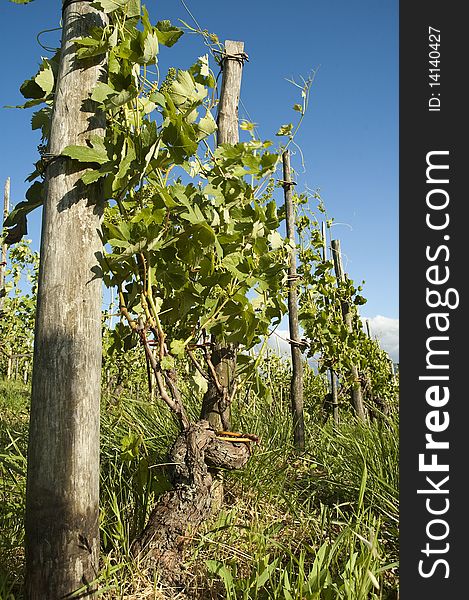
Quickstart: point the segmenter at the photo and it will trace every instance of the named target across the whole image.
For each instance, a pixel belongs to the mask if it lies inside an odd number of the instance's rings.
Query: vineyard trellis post
[[[372,339],[372,337],[370,325],[369,319],[367,319],[365,320],[367,335],[370,340]]]
[[[1,251],[0,274],[0,312],[3,305],[3,297],[1,293],[4,289],[5,285],[6,267],[8,245],[3,242]],[[9,214],[10,190],[10,180],[9,176],[6,180],[4,188],[4,196],[3,219],[3,223],[7,218]]]
[[[330,372],[331,388],[331,398],[333,413],[333,420],[335,425],[338,426],[339,424],[339,415],[338,392],[337,379],[333,369],[330,369],[329,374]]]
[[[243,65],[248,56],[244,53],[244,42],[238,41],[226,40],[224,44],[224,52],[221,58],[221,65],[223,74],[217,116],[217,146],[224,143],[235,144],[239,142],[238,119],[238,111]],[[229,396],[232,389],[236,365],[236,348],[234,344],[227,344],[212,337],[212,360],[219,385]],[[216,430],[222,430],[230,427],[231,416],[230,403],[222,397],[215,382],[210,381],[202,403],[201,418],[208,420],[212,427]]]
[[[55,600],[66,597],[84,586],[81,598],[94,596],[94,585],[89,586],[99,571],[99,434],[101,355],[102,351],[101,328],[102,292],[98,258],[102,248],[99,232],[103,210],[102,193],[98,186],[84,186],[81,182],[82,168],[61,155],[64,148],[70,144],[85,145],[91,135],[104,135],[105,116],[88,97],[104,74],[106,58],[102,55],[78,63],[74,39],[88,35],[92,27],[105,25],[108,18],[88,1],[65,1],[62,6],[62,40],[47,158],[42,229],[32,383],[32,392],[28,455],[25,525],[26,576],[24,597],[28,600]]]
[[[29,361],[25,361],[23,368],[23,381],[24,385],[26,385],[28,381],[29,371]]]
[[[358,369],[356,365],[352,365],[351,370],[351,374],[353,379],[352,390],[352,402],[356,416],[362,421],[366,420],[364,407],[362,390],[360,382]],[[345,282],[346,276],[343,267],[341,253],[340,240],[331,240],[332,252],[335,271],[338,282]],[[342,302],[342,313],[344,321],[349,332],[352,332],[352,314],[350,306],[348,302]]]
[[[331,399],[333,415],[333,420],[335,425],[338,426],[339,424],[339,414],[338,393],[337,378],[333,369],[331,368],[329,371],[331,386]],[[327,250],[326,223],[323,221],[321,225],[322,243],[323,261],[326,262],[328,258],[327,255]]]
[[[290,247],[289,252],[288,283],[288,308],[290,343],[292,362],[291,395],[291,405],[293,421],[294,442],[297,450],[303,451],[305,447],[304,414],[303,409],[304,402],[303,397],[303,368],[301,354],[298,311],[297,288],[297,278],[295,236],[295,213],[292,190],[294,183],[291,177],[290,154],[287,150],[282,153],[283,169],[283,180],[282,184],[284,189],[286,218],[286,229]]]

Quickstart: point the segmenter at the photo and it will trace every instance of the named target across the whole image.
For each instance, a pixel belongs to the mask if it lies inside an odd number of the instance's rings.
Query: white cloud
[[[363,319],[369,321],[371,336],[378,339],[381,348],[386,351],[395,363],[399,363],[399,319],[394,319],[380,315],[374,317]]]

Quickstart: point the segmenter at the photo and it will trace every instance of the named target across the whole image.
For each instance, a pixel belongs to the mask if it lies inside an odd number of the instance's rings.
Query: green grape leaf
[[[268,235],[268,239],[273,250],[277,250],[282,247],[283,247],[284,243],[284,241],[282,237],[278,231],[273,231]]]
[[[174,45],[183,34],[183,31],[179,28],[175,26],[171,25],[170,20],[163,20],[157,22],[155,29],[158,39],[159,43],[165,46],[170,47]]]
[[[91,95],[91,99],[97,102],[101,103],[105,100],[110,96],[117,94],[116,90],[107,84],[103,82],[99,82],[93,90]]]
[[[67,146],[62,152],[62,154],[83,163],[97,163],[102,165],[109,161],[109,160],[103,139],[95,135],[90,137],[90,141],[91,147],[74,145]]]
[[[183,357],[185,353],[185,341],[183,340],[176,339],[171,342],[170,347],[171,354],[172,354],[179,357]]]
[[[144,37],[143,48],[143,63],[147,64],[155,62],[159,47],[158,40],[156,33],[149,33]]]
[[[207,111],[206,115],[200,119],[196,126],[199,132],[198,140],[205,138],[214,133],[217,129],[217,125],[210,111]]]
[[[34,79],[37,84],[43,91],[47,95],[51,93],[53,89],[54,85],[54,74],[52,69],[50,65],[47,61],[43,61],[43,63],[39,72]]]
[[[293,128],[293,124],[289,122],[289,124],[282,125],[279,129],[276,134],[276,136],[290,136],[292,132]]]
[[[115,95],[108,97],[104,102],[104,108],[107,110],[118,108],[126,104],[138,96],[138,90],[133,86],[131,86],[127,89],[123,90]]]
[[[162,358],[160,362],[160,366],[162,370],[169,370],[174,369],[175,365],[174,358],[171,356],[167,355]]]
[[[170,95],[176,107],[180,107],[187,103],[194,103],[201,102],[205,97],[207,93],[205,88],[202,85],[195,82],[190,72],[183,70],[178,70],[176,81],[173,81],[170,87]]]
[[[42,140],[48,139],[50,134],[51,120],[51,106],[46,106],[39,110],[34,113],[31,119],[31,126],[33,130],[40,129],[42,133]]]

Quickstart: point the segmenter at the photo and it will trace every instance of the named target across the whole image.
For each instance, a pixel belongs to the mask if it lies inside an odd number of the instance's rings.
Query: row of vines
[[[105,252],[100,262],[106,287],[117,289],[122,320],[111,330],[110,352],[120,352],[139,342],[133,332],[140,331],[140,340],[149,337],[162,372],[173,369],[175,359],[190,356],[194,372],[201,373],[205,343],[211,335],[239,346],[247,353],[275,330],[286,312],[288,241],[280,232],[285,213],[276,192],[282,188],[281,155],[292,141],[306,111],[312,78],[304,82],[300,102],[293,107],[299,122],[281,126],[276,134],[287,141],[274,148],[271,141],[257,140],[253,123],[242,122],[240,127],[250,133],[250,141],[213,146],[217,126],[212,113],[217,104],[216,75],[209,63],[209,55],[218,59],[213,68],[220,69],[224,51],[215,34],[200,32],[210,52],[186,70],[171,68],[163,78],[157,69],[158,45],[173,46],[184,32],[165,20],[152,27],[146,9],[135,2],[102,3],[101,7],[111,16],[108,26],[94,29],[89,37],[78,40],[77,56],[81,61],[106,52],[109,63],[108,81],[99,83],[91,97],[97,109],[107,112],[106,138],[91,138],[89,147],[67,147],[62,154],[88,167],[81,180],[85,186],[100,180],[107,203],[102,231]],[[356,307],[367,302],[349,279],[341,283],[333,273],[333,260],[324,256],[324,236],[320,221],[332,224],[318,195],[294,194],[297,211],[296,228],[299,236],[298,285],[301,324],[305,334],[304,353],[316,361],[321,371],[333,370],[342,381],[350,383],[351,366],[356,364],[370,397],[392,398],[389,358],[364,331],[358,312],[354,307],[352,332],[346,328],[341,307],[345,301]],[[44,104],[32,117],[33,128],[42,130],[41,157],[29,179],[35,183],[5,221],[6,244],[23,236],[27,213],[41,204],[44,170],[53,158],[46,153],[58,57],[43,59],[37,74],[21,86],[26,108]],[[32,299],[19,293],[19,269],[27,260],[31,266],[36,260],[23,242],[10,250],[13,267],[10,274],[15,300],[5,299],[2,333],[3,364],[8,353],[19,353],[20,340],[25,340],[21,351],[31,352]],[[23,323],[24,338],[17,336],[19,322]]]
[[[147,9],[137,0],[97,0],[91,5],[103,19],[74,40],[77,66],[105,60],[106,67],[86,101],[96,114],[105,116],[105,133],[89,135],[86,145],[69,145],[56,154],[51,151],[50,138],[61,51],[42,59],[38,72],[21,86],[25,108],[35,107],[31,125],[42,133],[39,154],[25,201],[18,203],[5,220],[2,244],[9,248],[9,261],[2,266],[5,284],[0,293],[0,371],[4,378],[28,377],[33,343],[38,257],[24,240],[27,214],[45,202],[47,186],[58,163],[81,175],[76,185],[82,197],[97,189],[102,202],[101,250],[93,277],[101,278],[116,300],[103,315],[103,383],[109,395],[118,399],[120,386],[133,381],[139,394],[172,413],[180,432],[170,452],[173,490],[162,495],[131,549],[135,556],[149,556],[169,573],[176,573],[180,560],[177,541],[189,524],[196,528],[214,508],[216,488],[222,489],[221,469],[241,469],[249,460],[256,435],[231,432],[230,408],[250,389],[258,396],[269,396],[262,357],[275,332],[288,316],[287,297],[293,284],[297,294],[302,338],[288,341],[301,349],[305,365],[330,376],[331,392],[323,398],[306,399],[333,412],[337,423],[337,407],[362,419],[382,417],[396,400],[397,384],[388,356],[364,330],[358,307],[365,303],[361,287],[338,272],[330,220],[319,194],[293,193],[297,242],[283,233],[286,213],[281,193],[287,188],[281,166],[307,111],[313,75],[302,82],[299,100],[293,107],[294,122],[280,126],[275,136],[279,143],[257,138],[255,125],[245,120],[240,125],[246,141],[220,139],[221,115],[219,111],[229,64],[241,66],[247,57],[243,52],[230,54],[214,33],[185,28],[200,35],[208,52],[187,69],[171,68],[161,74],[158,61],[160,46],[173,47],[185,31],[165,20],[152,24]],[[199,402],[200,413],[186,407],[187,388]],[[288,276],[293,247],[297,251],[295,281]],[[364,411],[359,414],[353,393],[361,389]],[[20,273],[27,273],[29,284],[25,286]],[[68,11],[76,3],[64,2]],[[224,83],[219,90],[220,73]]]

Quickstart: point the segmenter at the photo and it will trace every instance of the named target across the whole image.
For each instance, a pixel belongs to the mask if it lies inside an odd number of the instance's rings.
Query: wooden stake
[[[329,372],[330,373],[331,385],[331,393],[333,412],[333,417],[334,423],[337,427],[339,424],[339,411],[338,398],[337,379],[334,372],[331,368]]]
[[[362,391],[360,383],[358,369],[355,365],[351,367],[351,372],[353,380],[352,391],[352,401],[356,416],[363,421],[365,420],[365,415]],[[339,240],[332,240],[331,245],[335,271],[338,281],[344,282],[346,277],[343,267]],[[352,332],[352,314],[350,306],[348,302],[343,302],[342,307],[342,312],[344,321],[349,332]]]
[[[91,27],[107,25],[107,17],[87,1],[64,2],[62,42],[48,152],[53,158],[46,170],[32,382],[25,520],[26,544],[26,567],[25,596],[26,600],[54,600],[67,597],[79,588],[96,579],[99,569],[99,432],[102,341],[101,336],[102,283],[99,273],[98,257],[102,249],[99,233],[103,209],[100,185],[85,186],[80,182],[82,167],[60,156],[65,147],[72,144],[84,146],[91,135],[104,135],[105,115],[98,112],[88,97],[104,74],[105,62],[102,56],[78,62],[74,39],[90,35]],[[94,596],[94,586],[79,594],[80,598]]]
[[[368,338],[371,340],[372,338],[371,333],[370,324],[368,319],[365,320],[365,321],[367,333]]]
[[[223,75],[218,108],[217,125],[217,145],[224,143],[235,144],[239,142],[238,119],[238,106],[239,102],[244,58],[244,42],[227,40],[226,39],[222,61]],[[215,430],[230,429],[231,412],[229,403],[226,399],[229,395],[232,387],[236,366],[236,347],[232,344],[227,345],[212,336],[213,349],[211,359],[219,385],[226,392],[223,398],[215,382],[210,381],[202,402],[201,418],[208,420]]]
[[[1,258],[0,263],[0,292],[4,289],[5,283],[6,265],[8,248],[7,244],[2,244]],[[3,227],[3,223],[7,218],[9,214],[10,190],[10,180],[9,176],[6,180],[4,188],[4,199],[3,218],[2,227],[0,227],[0,234]],[[0,312],[3,305],[4,298],[0,296]]]
[[[322,222],[321,226],[322,236],[323,245],[322,249],[323,255],[323,261],[327,261],[327,247],[326,228],[326,223]]]
[[[330,369],[329,372],[331,384],[331,391],[333,414],[334,424],[337,425],[339,424],[339,411],[338,398],[337,379],[333,369]],[[327,246],[326,227],[326,223],[323,221],[321,225],[322,237],[323,244],[322,249],[323,257],[323,261],[327,261]],[[326,297],[326,304],[328,301]]]
[[[239,139],[238,120],[238,107],[240,95],[241,83],[243,68],[244,42],[227,40],[225,42],[225,51],[222,60],[223,75],[218,108],[217,127],[217,145],[225,143],[234,144],[238,143]]]
[[[293,202],[290,157],[289,151],[285,151],[282,156],[283,164],[283,182],[285,201],[287,235],[290,243],[288,279],[288,307],[289,321],[290,343],[292,360],[291,403],[293,419],[294,441],[296,449],[303,452],[305,445],[305,439],[303,405],[303,369],[300,346],[297,291],[297,279],[295,237],[295,214]]]

